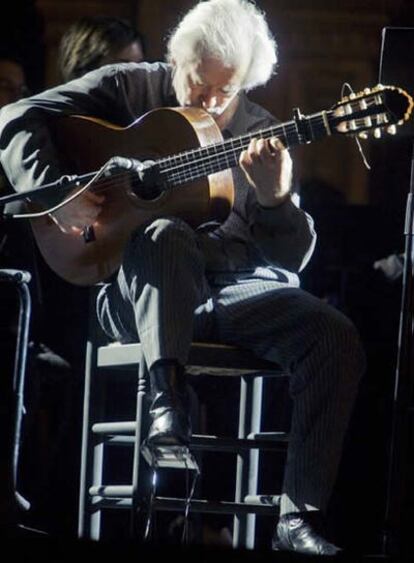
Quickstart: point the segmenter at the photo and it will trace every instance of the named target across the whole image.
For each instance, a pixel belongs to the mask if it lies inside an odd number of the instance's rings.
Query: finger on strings
[[[269,149],[268,144],[266,140],[262,138],[258,139],[256,146],[257,152],[257,153],[260,159],[266,159],[266,158],[269,154]]]
[[[269,139],[268,144],[271,153],[274,154],[278,151],[279,152],[280,152],[286,149],[285,145],[282,142],[278,137],[273,137]]]
[[[258,140],[257,138],[253,138],[250,142],[248,147],[247,150],[248,153],[251,158],[254,157],[257,152],[257,146]]]

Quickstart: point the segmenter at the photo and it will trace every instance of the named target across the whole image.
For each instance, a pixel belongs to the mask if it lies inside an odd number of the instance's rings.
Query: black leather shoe
[[[169,361],[161,361],[154,364],[149,373],[150,377],[152,400],[149,413],[151,422],[147,438],[147,445],[188,445],[191,437],[191,424],[189,412],[189,395],[187,390],[184,369],[175,362]]]
[[[278,523],[275,534],[272,541],[272,550],[287,551],[310,555],[321,555],[332,556],[337,555],[343,550],[323,538],[323,533],[322,514],[318,511],[308,511],[310,512],[291,513],[281,516]]]

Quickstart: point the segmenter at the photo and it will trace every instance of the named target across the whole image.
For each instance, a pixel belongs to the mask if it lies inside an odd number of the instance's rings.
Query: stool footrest
[[[201,499],[194,499],[190,501],[190,511],[194,512],[207,513],[245,514],[253,513],[263,515],[268,515],[275,516],[278,512],[278,506],[263,505],[252,503],[241,503],[226,501],[212,501]],[[155,497],[153,503],[154,510],[176,511],[185,510],[186,506],[186,499],[167,497]]]
[[[281,495],[246,495],[244,498],[244,502],[248,504],[253,504],[271,506],[275,507],[276,506],[280,506],[281,499]]]
[[[275,504],[247,503],[239,503],[228,501],[211,501],[203,499],[192,499],[189,504],[190,511],[196,513],[250,514],[249,513],[261,515],[275,516],[278,512],[278,506]],[[108,487],[91,487],[90,492],[94,491],[92,502],[93,510],[99,510],[105,508],[132,508],[132,497],[129,498],[122,495],[108,494],[104,489],[111,489],[110,493],[115,493],[116,486]],[[153,509],[161,511],[185,511],[187,504],[185,499],[170,497],[154,497],[152,505]]]
[[[287,442],[289,441],[289,434],[285,432],[265,432],[261,433],[249,434],[247,438],[233,438],[219,437],[211,435],[192,435],[190,446],[194,449],[200,449],[220,451],[236,452],[242,449],[267,449],[275,451],[285,451]],[[99,435],[107,435],[109,439],[105,440],[108,445],[128,445],[134,443],[134,434],[136,426],[136,422],[115,422],[111,423],[97,423],[92,426],[92,433]]]
[[[277,431],[279,432],[266,432],[250,433],[247,437],[248,440],[267,441],[274,441],[280,442],[278,441],[289,442],[289,433],[287,432]]]
[[[91,498],[90,506],[89,508],[90,512],[100,511],[102,509],[132,509],[132,498],[117,498],[119,497],[105,498],[100,496],[96,496]]]
[[[93,486],[89,488],[89,496],[99,496],[104,498],[113,497],[118,497],[123,498],[132,497],[133,491],[132,485],[102,485],[98,486]]]

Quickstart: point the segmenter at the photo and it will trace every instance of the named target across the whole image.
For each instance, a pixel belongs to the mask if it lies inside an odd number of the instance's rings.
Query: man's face
[[[7,104],[14,102],[28,94],[23,70],[21,66],[14,61],[4,60],[0,60],[0,108]]]
[[[240,81],[234,68],[224,66],[222,62],[214,58],[204,58],[197,67],[187,73],[182,75],[181,79],[186,83],[181,85],[184,93],[182,96],[184,99],[179,100],[183,105],[202,108],[216,118],[220,117],[229,106],[236,96],[240,89]]]

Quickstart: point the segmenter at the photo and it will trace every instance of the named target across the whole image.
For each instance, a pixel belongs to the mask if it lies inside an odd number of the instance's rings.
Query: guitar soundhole
[[[131,184],[131,189],[134,195],[135,195],[140,199],[146,201],[152,201],[158,199],[162,195],[162,191],[159,186],[147,185],[139,181],[133,181]]]
[[[151,201],[157,199],[161,196],[162,192],[160,189],[155,186],[154,187],[142,186],[142,184],[136,192],[135,192],[137,196],[141,199],[145,201]]]

